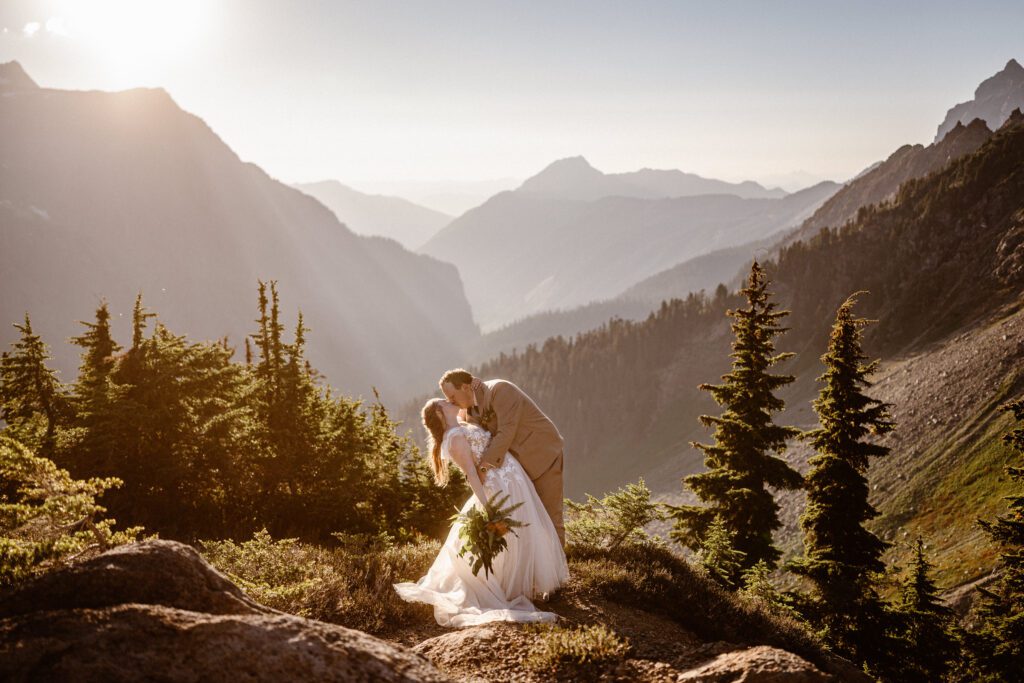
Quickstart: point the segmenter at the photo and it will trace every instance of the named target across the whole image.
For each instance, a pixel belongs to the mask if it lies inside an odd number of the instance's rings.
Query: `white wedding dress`
[[[427,574],[418,581],[394,584],[395,589],[404,600],[433,604],[436,621],[439,625],[459,628],[494,621],[531,622],[552,622],[558,619],[556,614],[538,610],[530,600],[534,597],[557,588],[568,579],[568,564],[556,531],[530,479],[514,456],[507,453],[503,458],[501,467],[489,470],[483,483],[489,497],[499,491],[509,496],[506,506],[522,503],[512,514],[513,518],[529,525],[509,532],[507,538],[508,547],[494,559],[492,571],[488,577],[483,569],[475,576],[467,559],[457,556],[461,545],[458,521],[453,524],[443,545]],[[448,429],[442,442],[442,457],[451,461],[450,448],[451,439],[458,434],[464,435],[470,444],[474,459],[477,463],[491,437],[487,431],[475,425],[461,425]],[[473,494],[461,508],[464,513],[478,503],[477,497]]]

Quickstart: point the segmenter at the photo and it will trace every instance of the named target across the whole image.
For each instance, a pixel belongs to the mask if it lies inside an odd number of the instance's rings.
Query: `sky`
[[[865,1],[759,2],[557,2],[269,0],[0,0],[0,61],[18,60],[39,84],[52,88],[117,90],[135,87],[164,87],[183,108],[203,118],[240,156],[288,183],[335,178],[352,185],[527,178],[558,158],[581,155],[604,172],[671,167],[731,181],[750,179],[792,190],[822,179],[845,180],[906,143],[929,143],[949,107],[972,97],[975,86],[1014,58],[1024,63],[1024,2],[885,2]]]

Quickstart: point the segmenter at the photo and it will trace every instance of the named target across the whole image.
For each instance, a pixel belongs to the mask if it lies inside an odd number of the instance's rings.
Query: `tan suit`
[[[511,382],[501,379],[485,381],[476,392],[476,405],[468,411],[468,419],[491,431],[492,437],[488,447],[481,456],[481,463],[494,467],[499,466],[506,452],[512,453],[532,480],[539,496],[553,523],[564,546],[563,501],[563,456],[564,440],[553,423],[521,389]]]

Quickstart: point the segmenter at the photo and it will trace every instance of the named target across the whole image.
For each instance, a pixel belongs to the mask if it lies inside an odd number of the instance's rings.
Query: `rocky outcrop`
[[[206,562],[192,546],[165,540],[151,540],[118,547],[67,569],[43,575],[12,595],[0,599],[0,617],[8,617],[40,611],[101,608],[133,603],[162,606],[212,614],[274,614],[278,613],[252,600],[222,574]]]
[[[169,541],[154,540],[117,548],[77,566],[46,575],[0,601],[0,679],[14,681],[128,681],[144,679],[171,681],[436,681],[449,680],[417,654],[355,630],[280,613],[253,602],[189,546]]]
[[[840,680],[821,671],[811,663],[792,653],[768,646],[757,646],[751,648],[723,653],[708,663],[679,675],[678,681],[698,681],[706,683],[730,683],[737,680],[746,683],[817,683]]]
[[[939,141],[959,123],[966,123],[976,118],[983,119],[993,130],[1001,126],[1015,108],[1024,107],[1024,68],[1014,59],[1010,59],[1002,70],[981,83],[975,91],[973,99],[956,105],[949,110],[945,118],[938,128],[935,140]]]

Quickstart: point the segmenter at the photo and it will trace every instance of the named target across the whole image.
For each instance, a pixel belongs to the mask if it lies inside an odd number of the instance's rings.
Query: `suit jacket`
[[[468,418],[491,432],[492,437],[488,447],[481,456],[480,461],[494,467],[498,466],[506,452],[510,452],[515,456],[531,479],[537,479],[562,457],[564,440],[553,423],[521,389],[511,382],[499,379],[486,381],[476,392],[477,407],[468,411]]]

